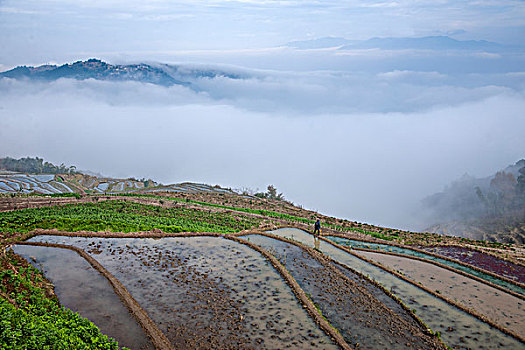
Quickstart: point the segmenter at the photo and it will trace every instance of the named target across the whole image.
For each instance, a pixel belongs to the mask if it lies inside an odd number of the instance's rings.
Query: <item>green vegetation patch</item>
[[[173,233],[180,232],[204,232],[231,233],[258,226],[262,220],[243,216],[238,217],[227,213],[216,213],[200,210],[184,208],[168,208],[122,201],[105,201],[97,203],[76,204],[28,209],[0,213],[0,231],[5,239],[16,232],[21,233],[26,233],[38,228],[45,229],[56,229],[66,231],[99,231],[126,232],[149,231],[155,229]]]
[[[42,273],[9,251],[0,257],[1,266],[0,277],[0,349],[119,349],[117,342],[103,334],[92,322],[61,306],[53,295],[49,293],[49,289],[45,282]]]
[[[171,197],[157,196],[159,195],[139,194],[128,193],[126,194],[119,194],[119,196],[139,197],[156,198],[154,199],[168,200],[198,204],[203,206],[214,207],[223,209],[260,215],[271,218],[283,220],[290,222],[303,223],[313,225],[315,220],[310,219],[263,209],[255,209],[239,207],[228,206],[186,199],[182,199]],[[365,230],[360,228],[348,227],[341,225],[329,224],[325,223],[324,226],[343,232],[354,231],[369,235],[376,238],[392,241],[399,238],[397,232],[389,235]]]

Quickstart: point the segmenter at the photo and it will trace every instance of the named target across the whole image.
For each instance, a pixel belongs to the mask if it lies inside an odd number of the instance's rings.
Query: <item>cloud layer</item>
[[[292,116],[324,114],[421,112],[479,101],[498,96],[509,96],[524,97],[525,87],[523,73],[518,72],[486,74],[473,73],[451,74],[435,71],[392,70],[383,72],[365,71],[360,72],[327,70],[321,71],[280,71],[258,70],[228,66],[196,64],[162,65],[154,64],[169,73],[177,80],[189,83],[189,87],[179,86],[166,87],[136,82],[115,82],[90,79],[80,81],[64,79],[50,82],[32,82],[0,79],[0,91],[20,96],[38,94],[43,95],[68,93],[80,98],[89,98],[112,105],[163,105],[168,106],[194,104],[213,105],[227,105],[255,112],[282,113]]]
[[[165,182],[194,181],[236,187],[264,188],[272,183],[291,200],[329,214],[384,225],[416,228],[418,219],[410,215],[420,199],[428,194],[441,190],[442,186],[466,172],[479,176],[488,175],[523,157],[525,121],[525,98],[519,88],[510,83],[505,86],[485,86],[474,79],[464,86],[448,87],[450,78],[441,74],[395,71],[366,77],[344,76],[328,72],[307,74],[244,71],[245,79],[219,79],[199,81],[202,91],[197,93],[183,87],[168,88],[139,83],[61,80],[48,84],[1,80],[0,88],[0,149],[3,156],[41,156],[55,163],[65,163],[117,177],[150,177]],[[420,100],[416,104],[408,96]]]

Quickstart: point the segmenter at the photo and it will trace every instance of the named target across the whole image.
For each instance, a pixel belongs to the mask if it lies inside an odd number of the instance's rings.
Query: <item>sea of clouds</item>
[[[165,183],[188,181],[264,190],[268,184],[274,184],[289,199],[306,207],[329,214],[365,222],[405,228],[419,228],[419,220],[413,215],[422,197],[442,189],[444,185],[466,172],[479,176],[488,175],[524,157],[525,103],[525,73],[496,67],[489,72],[423,66],[425,70],[412,70],[386,63],[384,68],[352,65],[342,70],[340,56],[335,57],[337,64],[323,69],[311,69],[307,54],[303,53],[296,69],[288,67],[246,68],[238,65],[242,60],[230,64],[180,63],[169,66],[157,65],[189,82],[190,86],[176,85],[169,87],[133,82],[61,79],[50,82],[19,81],[0,78],[0,153],[11,157],[40,156],[52,162],[69,164],[115,177],[150,177]],[[310,59],[317,60],[319,53],[313,52]],[[214,71],[207,77],[197,73]]]

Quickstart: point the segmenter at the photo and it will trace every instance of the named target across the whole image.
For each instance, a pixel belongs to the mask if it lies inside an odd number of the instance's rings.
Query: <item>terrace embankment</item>
[[[401,315],[395,313],[369,293],[365,287],[357,284],[336,269],[330,261],[312,249],[295,245],[270,236],[256,235],[249,235],[244,238],[270,252],[281,262],[317,306],[322,314],[335,328],[339,330],[347,342],[357,348],[370,349],[437,349],[444,348],[437,339],[411,317],[405,313]]]
[[[523,348],[523,343],[517,339],[486,323],[474,316],[427,291],[410,282],[403,279],[386,269],[380,267],[344,249],[336,247],[333,243],[321,240],[319,248],[324,254],[349,268],[369,277],[382,285],[416,313],[418,317],[434,331],[439,332],[444,343],[453,348],[498,349],[502,348],[517,349]],[[282,229],[270,232],[279,236],[295,240],[310,247],[314,246],[313,236],[303,231],[295,229]]]
[[[165,238],[157,239],[63,237],[59,236],[37,236],[30,240],[70,244],[84,249],[91,254],[96,255],[98,260],[122,282],[138,302],[147,312],[176,348],[221,348],[226,349],[271,348],[337,348],[336,344],[310,318],[282,278],[261,255],[244,245],[218,237]]]

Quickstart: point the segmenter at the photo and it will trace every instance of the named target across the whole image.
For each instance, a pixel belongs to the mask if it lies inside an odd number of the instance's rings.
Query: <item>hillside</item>
[[[34,342],[44,346],[58,341],[65,350],[71,344],[82,344],[87,348],[117,348],[117,343],[106,334],[118,340],[120,346],[149,349],[200,348],[297,348],[350,349],[355,347],[380,349],[444,349],[445,345],[477,347],[480,343],[511,348],[520,346],[525,338],[520,321],[525,316],[518,305],[524,298],[525,248],[521,245],[396,230],[323,215],[287,201],[270,185],[268,192],[255,196],[215,186],[190,183],[163,185],[131,179],[111,179],[77,173],[57,174],[36,174],[5,172],[0,175],[4,190],[0,197],[0,321],[9,326],[0,332],[0,345],[15,344],[23,347]],[[316,219],[320,219],[323,237],[312,240],[311,232]],[[38,329],[38,337],[31,336],[31,329]]]
[[[237,192],[216,186],[186,182],[177,184],[162,185],[150,180],[101,178],[78,173],[72,174],[32,174],[8,172],[0,173],[0,194],[3,198],[0,210],[7,210],[38,207],[45,205],[73,203],[87,203],[97,200],[118,199],[131,200],[149,204],[163,202],[163,206],[169,206],[172,200],[178,205],[182,204],[214,211],[232,211],[245,216],[269,217],[271,222],[265,221],[264,227],[270,228],[290,224],[299,225],[307,229],[311,229],[317,217],[322,220],[325,232],[341,233],[374,241],[398,242],[404,244],[426,246],[452,244],[467,244],[479,247],[483,249],[488,248],[506,247],[493,239],[485,240],[483,235],[468,237],[460,237],[448,236],[449,232],[437,233],[407,231],[371,225],[361,222],[327,216],[301,207],[285,200],[277,200]],[[509,252],[505,250],[499,254],[515,261],[515,251]],[[167,198],[164,202],[160,198]]]
[[[476,178],[466,174],[445,188],[442,192],[426,197],[422,202],[422,210],[419,215],[422,221],[426,223],[424,230],[441,234],[461,236],[466,238],[487,240],[510,243],[525,243],[525,160],[523,159],[490,176],[482,178]]]

